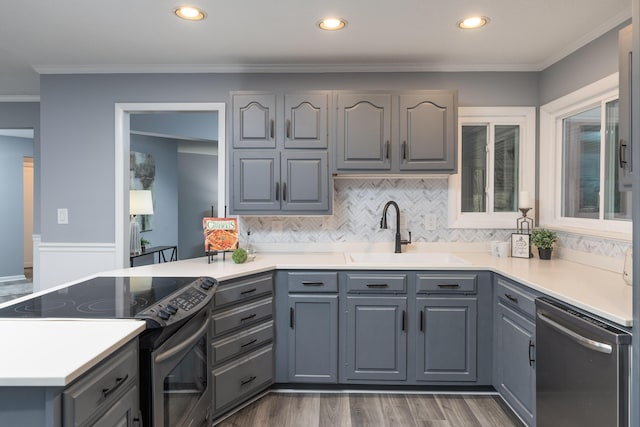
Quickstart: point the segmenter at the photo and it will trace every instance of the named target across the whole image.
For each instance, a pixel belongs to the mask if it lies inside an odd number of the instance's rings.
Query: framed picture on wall
[[[511,236],[511,256],[518,258],[530,258],[530,235],[525,233],[524,234],[518,233],[513,233]]]

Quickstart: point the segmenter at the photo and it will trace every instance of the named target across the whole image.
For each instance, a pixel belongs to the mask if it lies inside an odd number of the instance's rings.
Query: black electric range
[[[155,346],[159,337],[166,337],[208,304],[217,288],[217,280],[207,277],[114,277],[100,276],[57,290],[42,294],[0,309],[0,318],[61,318],[102,319],[137,319],[146,320],[147,332],[156,329],[155,334],[145,333],[146,345]]]

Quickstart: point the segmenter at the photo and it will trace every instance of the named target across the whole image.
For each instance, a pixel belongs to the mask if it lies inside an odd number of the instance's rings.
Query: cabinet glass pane
[[[604,218],[610,220],[631,220],[631,191],[620,192],[618,168],[620,159],[617,142],[619,138],[619,102],[616,100],[607,103],[605,109],[605,142],[606,146],[605,151],[605,175]]]
[[[562,189],[562,216],[566,217],[589,218],[599,218],[600,171],[601,106],[591,109],[563,119],[563,163],[562,168],[563,172]]]
[[[466,125],[462,127],[462,135],[461,196],[461,202],[462,212],[486,212],[486,196],[485,191],[487,171],[486,156],[486,152],[488,125]]]
[[[495,136],[494,149],[494,212],[515,212],[517,209],[517,204],[518,176],[520,132],[519,125],[496,125],[494,129]]]

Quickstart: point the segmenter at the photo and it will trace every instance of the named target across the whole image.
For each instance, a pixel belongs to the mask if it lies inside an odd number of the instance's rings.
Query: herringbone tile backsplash
[[[240,218],[241,237],[245,238],[247,230],[251,230],[251,242],[256,243],[341,243],[392,242],[395,231],[395,214],[392,208],[388,216],[390,230],[381,230],[379,226],[383,205],[390,200],[396,200],[401,210],[401,223],[402,237],[407,238],[407,231],[411,231],[413,242],[487,242],[493,240],[507,240],[514,229],[447,229],[448,201],[448,178],[436,178],[410,179],[391,178],[334,179],[334,207],[332,216],[291,216],[267,217],[244,216]],[[557,246],[575,250],[619,258],[632,243],[628,242],[560,232]],[[437,217],[437,226],[435,230],[426,230],[424,226],[427,213]],[[282,221],[282,232],[272,232],[273,220]]]

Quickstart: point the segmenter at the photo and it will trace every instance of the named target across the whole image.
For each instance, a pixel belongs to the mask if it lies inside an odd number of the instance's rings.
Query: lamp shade
[[[151,191],[149,190],[130,190],[130,199],[129,201],[130,215],[148,215],[153,214],[153,207]]]

